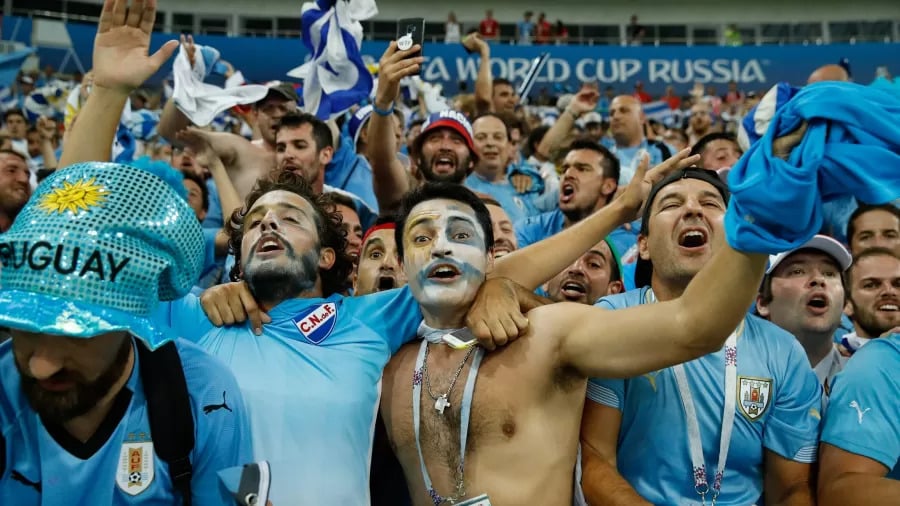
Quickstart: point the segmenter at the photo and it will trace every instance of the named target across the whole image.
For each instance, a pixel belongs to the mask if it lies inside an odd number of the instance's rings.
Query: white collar
[[[832,346],[830,352],[817,364],[813,368],[814,371],[821,385],[825,385],[826,380],[830,380],[836,374],[842,370],[845,361],[836,347]]]

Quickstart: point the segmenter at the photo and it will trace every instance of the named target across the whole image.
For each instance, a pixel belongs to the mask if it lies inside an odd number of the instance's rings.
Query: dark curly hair
[[[283,171],[272,175],[268,178],[260,179],[247,197],[244,206],[234,211],[226,228],[229,238],[229,250],[236,260],[230,272],[230,280],[235,281],[242,280],[241,247],[244,235],[244,219],[247,213],[259,198],[270,192],[281,190],[296,194],[307,200],[316,212],[316,225],[320,247],[333,249],[335,253],[335,261],[330,269],[320,269],[319,273],[324,298],[343,291],[346,287],[348,277],[353,268],[352,260],[346,253],[347,242],[342,231],[342,218],[331,198],[326,195],[316,195],[307,180],[291,172]]]

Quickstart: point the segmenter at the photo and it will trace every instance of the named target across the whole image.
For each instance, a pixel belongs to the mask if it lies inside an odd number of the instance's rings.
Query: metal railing
[[[900,20],[874,22],[849,20],[840,22],[824,21],[816,23],[762,23],[739,25],[742,45],[825,44],[832,43],[887,42],[900,41]],[[727,25],[647,25],[647,34],[640,42],[645,46],[688,45],[726,45],[725,35],[728,24]],[[629,25],[567,25],[569,33],[565,43],[587,45],[629,45]],[[244,17],[234,16],[227,29],[227,35],[234,36],[299,38],[302,33],[298,30],[278,27],[277,17],[265,18],[254,16],[250,18],[255,22],[271,18],[273,28],[259,29],[249,29],[242,26]],[[156,31],[203,34],[210,32],[220,34],[223,29],[219,27],[204,29],[201,22],[203,14],[194,14],[192,25],[188,26],[172,22],[172,17],[163,13],[162,17],[168,22],[157,26]],[[13,15],[35,18],[49,18],[68,22],[97,23],[97,17],[72,14],[64,12],[13,9]],[[396,36],[394,31],[384,31],[385,20],[371,20],[363,22],[365,40],[384,41],[391,40]],[[426,42],[439,43],[444,41],[444,33],[434,33],[425,36]],[[502,35],[494,41],[503,44],[515,44],[515,37],[511,35]],[[510,33],[512,25],[501,23],[501,32]],[[864,30],[872,25],[880,25],[879,29],[868,33]],[[590,35],[599,31],[606,35]],[[682,35],[670,35],[673,31]]]

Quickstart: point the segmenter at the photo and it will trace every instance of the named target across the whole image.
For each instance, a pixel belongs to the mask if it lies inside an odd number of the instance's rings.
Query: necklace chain
[[[462,370],[475,348],[474,346],[470,347],[470,348],[456,370],[447,392],[441,396],[438,396],[433,393],[430,383],[427,367],[427,361],[430,345],[426,345],[425,355],[422,367],[423,377],[426,387],[427,392],[432,399],[436,401],[441,397],[448,399],[460,375]]]

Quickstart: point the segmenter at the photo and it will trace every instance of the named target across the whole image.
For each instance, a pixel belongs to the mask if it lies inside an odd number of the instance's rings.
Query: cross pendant
[[[446,395],[442,395],[435,401],[434,408],[442,415],[445,408],[450,406],[449,402]]]

